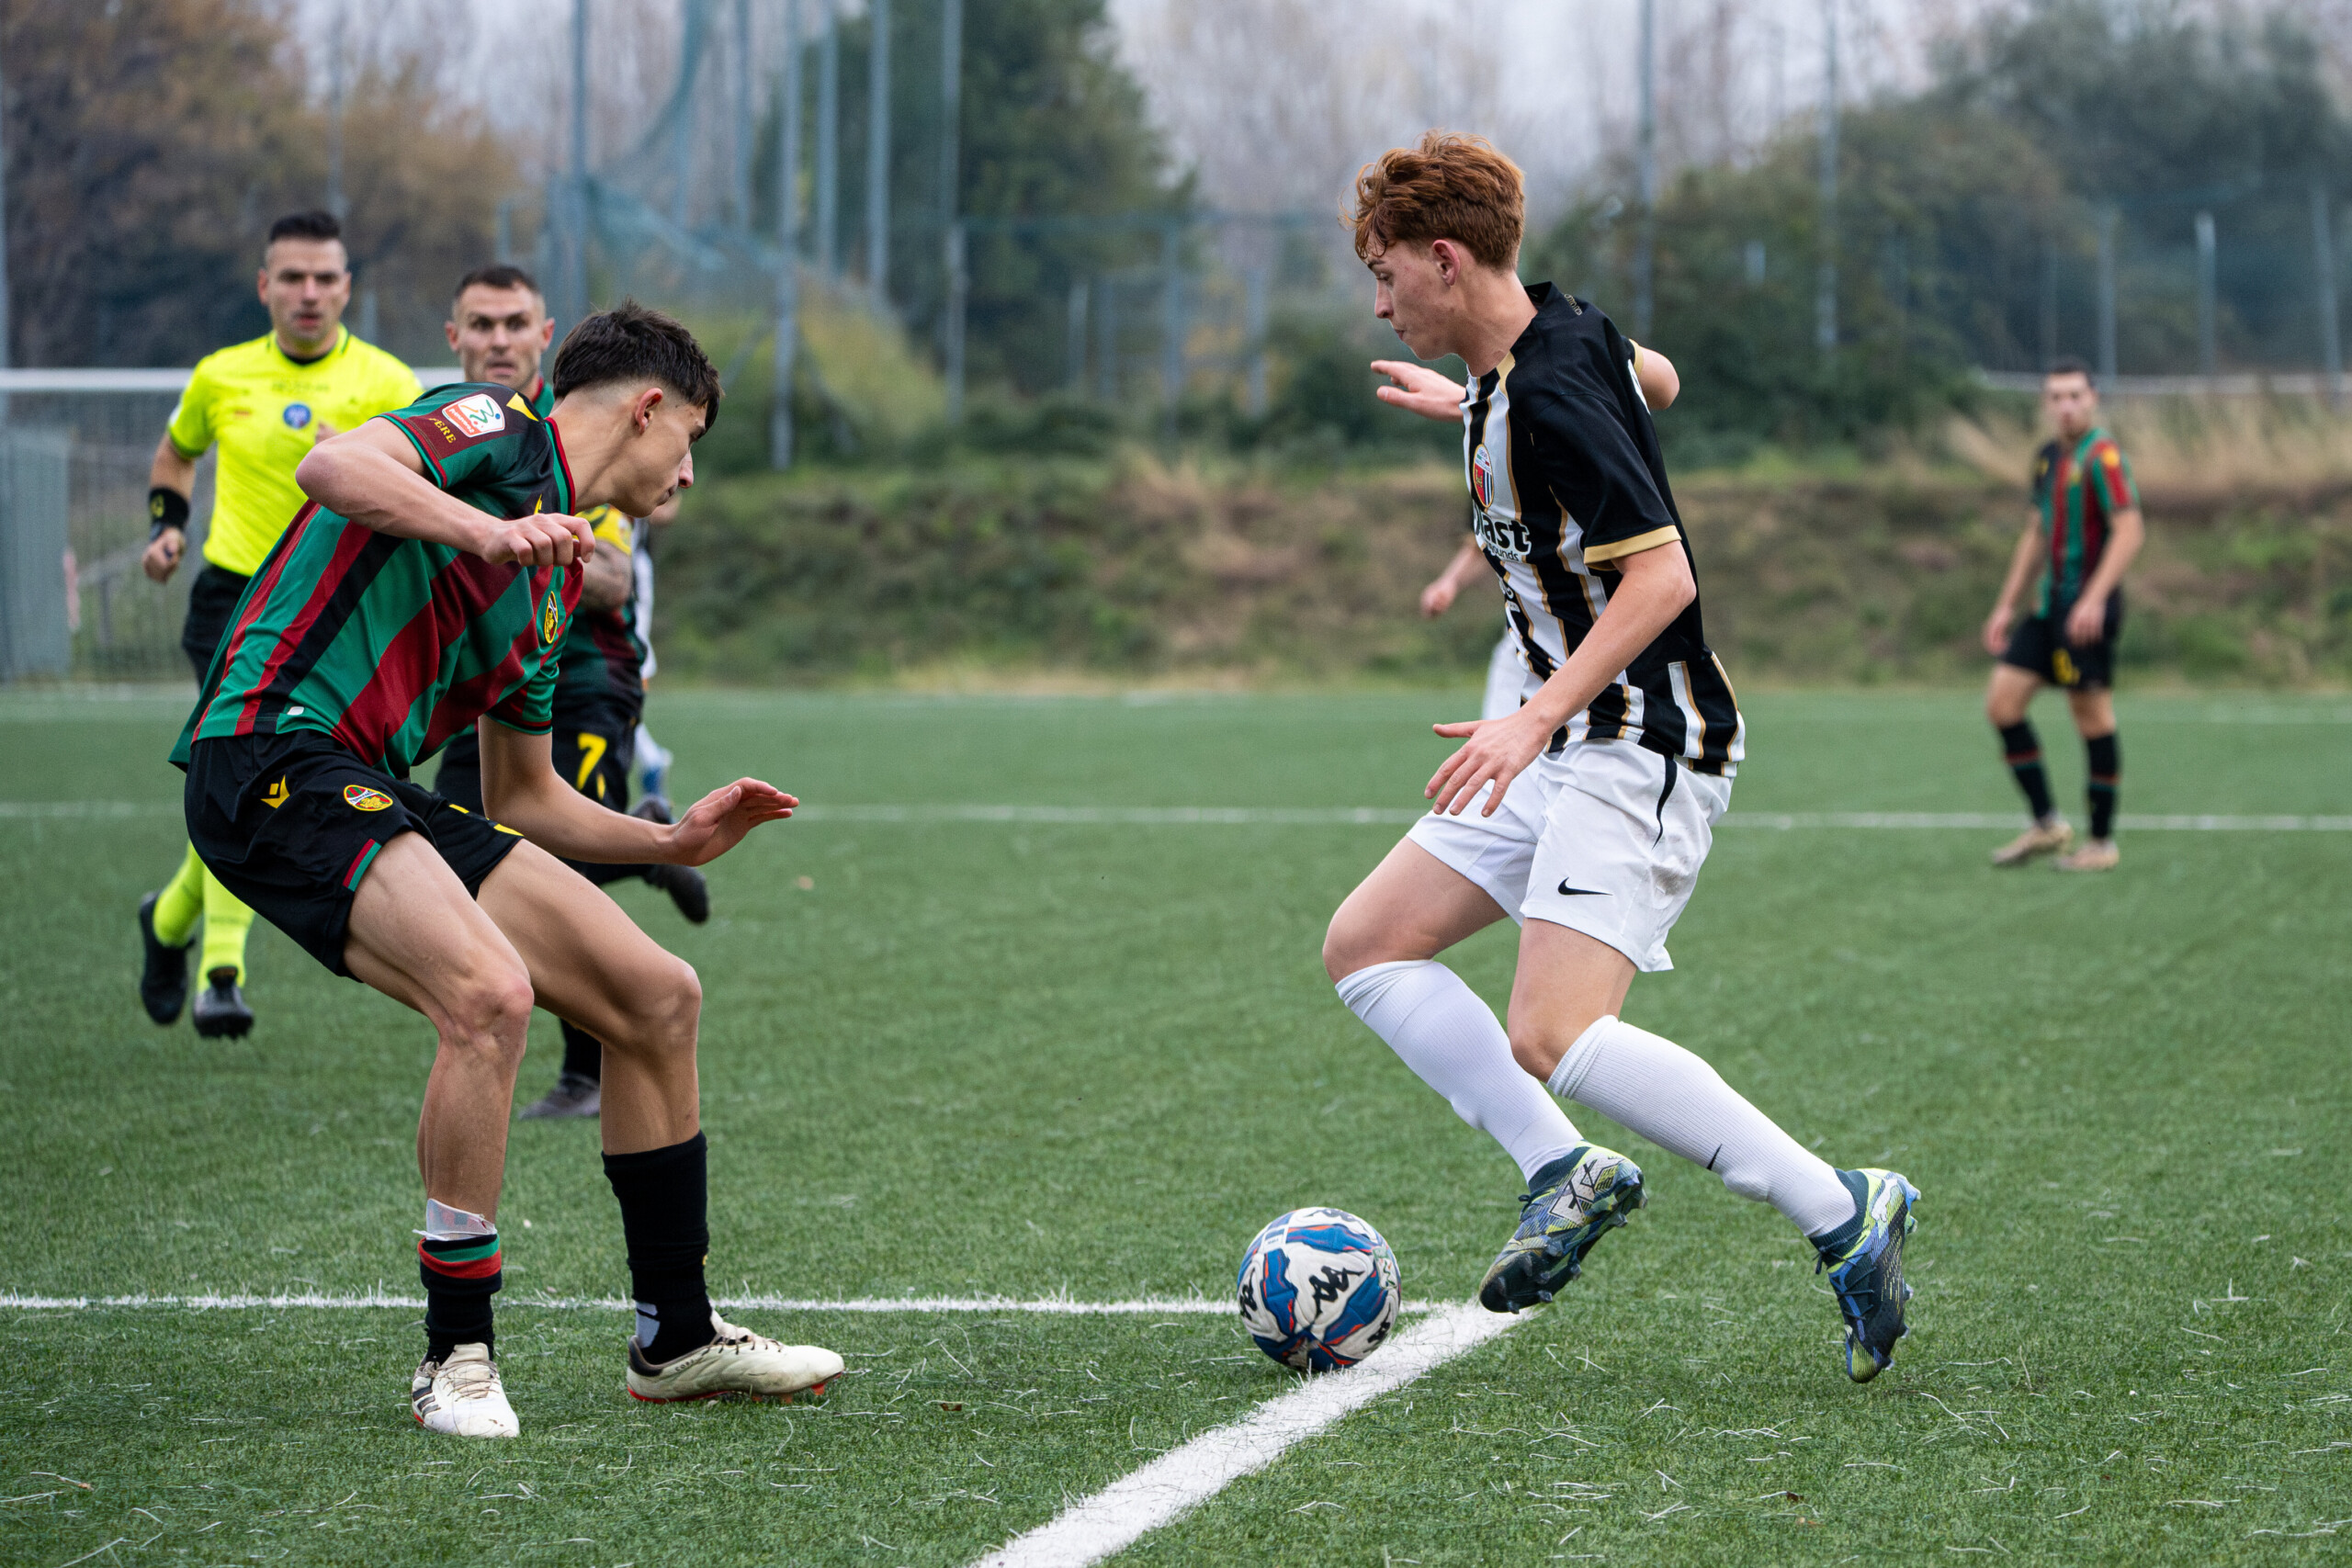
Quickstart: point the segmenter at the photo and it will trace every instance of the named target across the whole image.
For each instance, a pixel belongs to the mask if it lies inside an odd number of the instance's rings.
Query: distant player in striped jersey
[[[1480,716],[1487,720],[1508,716],[1521,705],[1527,671],[1517,629],[1507,617],[1501,635],[1490,652]],[[1493,574],[1474,528],[1443,570],[1422,590],[1419,606],[1424,618],[1433,619],[1445,614],[1461,592]],[[1668,409],[1679,394],[1679,375],[1667,356],[1629,339],[1634,356],[1634,375],[1643,400],[1653,413]],[[1406,367],[1403,362],[1374,361],[1372,369],[1393,378]]]
[[[626,1384],[635,1398],[662,1401],[820,1392],[842,1365],[829,1350],[783,1345],[719,1320],[706,1292],[707,1158],[695,1079],[700,982],[563,861],[704,863],[798,804],[771,784],[745,778],[710,794],[668,828],[600,807],[553,771],[549,740],[560,650],[597,544],[581,512],[600,504],[648,514],[693,480],[692,447],[719,411],[718,374],[683,325],[632,303],[580,322],[557,357],[554,407],[543,420],[515,390],[495,383],[450,386],[315,448],[298,471],[311,500],[257,570],[177,746],[191,840],[221,881],[334,972],[357,979],[426,1016],[439,1038],[419,1124],[425,1354],[411,1383],[413,1414],[428,1430],[469,1437],[514,1436],[518,1425],[492,1352],[503,1252],[495,1224],[514,1085],[535,1003],[586,1029],[605,1044],[602,1129],[605,1172],[619,1202],[639,1326],[627,1349]],[[461,729],[479,727],[488,816],[466,810],[408,781],[410,773]]]
[[[1578,1273],[1586,1251],[1645,1200],[1635,1164],[1582,1138],[1552,1095],[1586,1104],[1721,1177],[1734,1193],[1770,1203],[1800,1229],[1827,1271],[1846,1324],[1849,1376],[1865,1382],[1887,1366],[1905,1329],[1901,1252],[1916,1192],[1896,1172],[1831,1168],[1739,1095],[1701,1057],[1619,1017],[1634,974],[1670,968],[1665,940],[1691,892],[1744,749],[1744,725],[1727,678],[1705,641],[1691,560],[1626,340],[1595,306],[1515,276],[1524,213],[1521,171],[1482,140],[1435,132],[1366,166],[1356,182],[1355,245],[1376,280],[1376,311],[1423,361],[1457,353],[1472,373],[1466,389],[1423,367],[1394,363],[1385,400],[1437,420],[1461,419],[1478,541],[1498,577],[1529,670],[1521,705],[1506,718],[1437,725],[1437,734],[1461,741],[1425,788],[1436,805],[1344,902],[1330,922],[1323,957],[1342,1000],[1466,1120],[1499,1141],[1527,1179],[1520,1225],[1482,1281],[1481,1302],[1498,1312],[1546,1302]],[[1523,926],[1508,1028],[1436,955],[1507,915]]]
[[[632,807],[628,795],[635,738],[643,707],[642,667],[648,657],[642,638],[637,562],[647,527],[608,505],[583,511],[602,547],[586,563],[580,608],[564,637],[553,702],[552,760],[557,773],[602,805],[665,824],[672,819],[666,800],[651,810]],[[554,329],[537,281],[521,267],[500,264],[469,272],[457,285],[445,333],[467,381],[512,387],[543,418],[552,410],[552,392],[540,366]],[[565,1056],[556,1087],[520,1112],[526,1118],[596,1117],[600,1105],[602,1044],[579,1026],[560,1021]],[[704,874],[688,865],[567,863],[595,886],[639,876],[666,890],[688,920],[703,924],[710,913]],[[470,728],[450,739],[434,784],[438,795],[473,811],[483,809],[480,742]]]
[[[2120,779],[2120,748],[2112,700],[2114,653],[2123,615],[2122,578],[2144,541],[2144,525],[2129,464],[2113,437],[2098,424],[2098,395],[2087,365],[2069,358],[2054,364],[2043,380],[2042,405],[2055,434],[2037,454],[2033,487],[2037,515],[2020,535],[1994,608],[1984,626],[1984,645],[1997,660],[1986,696],[1986,715],[2001,736],[2005,757],[2034,818],[2025,832],[1993,853],[1995,865],[2018,865],[2049,852],[2063,872],[2111,870],[2120,860],[2112,829]],[[2089,841],[2069,852],[2074,829],[2054,809],[2029,710],[2031,700],[2046,682],[2062,687],[2087,753]],[[2016,608],[2038,572],[2042,582],[2034,612],[2018,620]]]

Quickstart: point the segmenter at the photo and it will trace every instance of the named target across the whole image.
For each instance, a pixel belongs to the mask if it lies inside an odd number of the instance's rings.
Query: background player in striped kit
[[[1484,719],[1504,718],[1520,705],[1527,671],[1516,628],[1507,620],[1489,657],[1480,716]],[[1492,575],[1474,526],[1445,569],[1422,590],[1419,603],[1422,616],[1432,619],[1443,615],[1463,591]],[[1653,413],[1669,407],[1679,393],[1679,375],[1667,356],[1629,339],[1634,353],[1634,375],[1644,401]],[[1395,378],[1403,371],[1419,368],[1396,361],[1374,361],[1371,369]],[[1382,388],[1379,394],[1386,400],[1396,389]]]
[[[1589,1247],[1645,1201],[1634,1161],[1583,1139],[1551,1095],[1581,1101],[1720,1176],[1734,1193],[1770,1203],[1799,1228],[1826,1269],[1847,1326],[1846,1370],[1859,1382],[1883,1370],[1905,1329],[1901,1253],[1916,1191],[1897,1172],[1833,1169],[1729,1087],[1703,1059],[1619,1017],[1634,973],[1671,967],[1664,942],[1691,892],[1744,749],[1744,727],[1729,682],[1705,642],[1690,556],[1625,339],[1596,307],[1515,276],[1524,208],[1520,171],[1483,141],[1433,131],[1367,166],[1356,183],[1356,247],[1377,280],[1376,310],[1422,360],[1460,354],[1473,376],[1466,389],[1419,366],[1396,365],[1391,402],[1438,420],[1461,417],[1478,540],[1502,587],[1530,670],[1521,705],[1506,718],[1436,726],[1461,744],[1426,786],[1435,805],[1332,917],[1323,957],[1342,1000],[1469,1122],[1497,1138],[1528,1179],[1520,1225],[1482,1281],[1481,1302],[1498,1312],[1545,1302],[1576,1275]],[[1523,925],[1508,1030],[1436,954],[1509,914]]]
[[[2056,853],[2059,870],[2079,872],[2111,870],[2120,858],[2112,835],[2120,777],[2120,745],[2112,703],[2113,664],[2123,614],[2122,578],[2144,541],[2144,525],[2128,461],[2111,435],[2098,425],[2099,398],[2087,365],[2068,358],[2055,363],[2043,379],[2042,407],[2056,434],[2037,454],[2033,485],[2036,516],[2020,535],[1996,604],[1984,626],[1984,646],[1998,659],[1987,690],[1986,713],[2003,741],[2005,757],[2034,818],[2026,831],[1993,853],[1995,865],[2019,865],[2043,853]],[[2062,687],[2087,753],[2089,840],[2069,853],[2073,829],[2054,810],[2029,709],[2032,698],[2046,682]],[[2015,621],[2016,607],[2037,571],[2042,575],[2040,599],[2034,613]]]
[[[149,579],[166,581],[183,559],[197,461],[217,444],[220,456],[201,570],[191,588],[181,643],[201,683],[247,581],[304,502],[293,471],[315,442],[415,399],[422,390],[414,375],[394,356],[357,339],[340,324],[353,283],[338,220],[323,211],[281,217],[269,231],[256,288],[273,322],[269,334],[209,355],[195,367],[150,468],[151,541],[141,564]],[[187,1003],[187,953],[201,913],[204,937],[198,968],[207,982],[192,1014],[199,1036],[242,1036],[254,1021],[242,987],[253,912],[205,868],[191,844],[172,881],[142,900],[138,915],[143,950],[141,1002],[157,1023],[175,1022]]]
[[[580,611],[564,635],[554,699],[553,759],[558,774],[603,805],[666,825],[672,818],[667,800],[639,802],[633,809],[628,795],[635,739],[643,709],[642,668],[648,658],[638,596],[644,580],[634,558],[645,542],[646,525],[604,505],[582,512],[602,547],[585,566]],[[445,333],[467,381],[510,386],[544,419],[554,399],[540,366],[554,327],[535,278],[519,267],[503,265],[476,269],[459,280]],[[560,1021],[565,1054],[556,1086],[521,1112],[526,1118],[596,1117],[601,1106],[602,1043],[569,1020]],[[704,874],[688,865],[568,863],[594,886],[639,876],[667,891],[688,920],[703,924],[710,913]],[[434,784],[437,794],[477,813],[483,809],[479,736],[471,729],[451,738]]]

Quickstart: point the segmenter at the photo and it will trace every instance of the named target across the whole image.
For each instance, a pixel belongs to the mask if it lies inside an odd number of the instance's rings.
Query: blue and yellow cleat
[[[1883,1169],[1868,1168],[1837,1172],[1855,1199],[1859,1213],[1844,1227],[1815,1239],[1820,1271],[1826,1269],[1848,1328],[1846,1357],[1848,1373],[1855,1382],[1868,1382],[1890,1365],[1895,1345],[1907,1332],[1904,1308],[1913,1292],[1902,1275],[1902,1248],[1916,1222],[1909,1210],[1920,1194],[1903,1175]]]
[[[1625,1224],[1631,1212],[1646,1204],[1641,1170],[1626,1156],[1589,1145],[1583,1145],[1537,1171],[1530,1179],[1519,1227],[1485,1276],[1478,1298],[1489,1312],[1511,1313],[1552,1300],[1558,1290],[1579,1276],[1582,1258],[1607,1230]]]

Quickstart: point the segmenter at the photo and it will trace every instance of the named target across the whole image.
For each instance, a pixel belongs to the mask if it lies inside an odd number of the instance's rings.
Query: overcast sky
[[[1335,209],[1361,163],[1434,125],[1489,134],[1526,168],[1539,220],[1606,173],[1630,144],[1636,100],[1639,0],[1109,0],[1119,52],[1143,84],[1180,163],[1198,170],[1206,199],[1235,210]],[[1923,80],[1929,43],[2004,0],[1657,0],[1661,169],[1741,154],[1785,118],[1811,116],[1821,96],[1826,6],[1836,6],[1845,101]],[[320,86],[338,15],[353,58],[413,54],[513,134],[534,172],[560,146],[571,0],[511,0],[500,6],[450,6],[446,0],[295,0]],[[634,143],[674,77],[682,0],[593,0],[594,143],[599,160]],[[783,0],[752,0],[754,54],[765,64],[778,54]],[[2330,35],[2343,33],[2352,0],[2288,0]],[[802,0],[803,25],[812,29],[824,0]],[[845,15],[860,12],[865,0],[839,0]],[[2232,0],[2183,0],[2219,9]]]

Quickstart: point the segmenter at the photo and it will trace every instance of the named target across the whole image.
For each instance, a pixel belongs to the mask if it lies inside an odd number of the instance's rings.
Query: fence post
[[[0,428],[0,682],[40,675],[62,677],[70,672],[71,645],[66,597],[65,558],[69,543],[68,516],[71,435],[62,430]]]
[[[2194,218],[2197,255],[2197,314],[2200,374],[2210,378],[2218,373],[2217,325],[2217,251],[2214,217],[2210,211],[2199,211]]]
[[[1640,0],[1638,37],[1638,102],[1636,141],[1636,182],[1639,214],[1633,268],[1634,325],[1637,339],[1649,338],[1653,323],[1657,182],[1656,174],[1656,96],[1655,0]]]
[[[1081,277],[1072,282],[1069,290],[1066,324],[1066,378],[1069,393],[1073,397],[1083,397],[1085,390],[1087,355],[1088,306],[1089,282]]]
[[[891,109],[889,50],[890,15],[888,0],[869,0],[868,11],[870,30],[869,75],[868,164],[866,184],[866,281],[873,309],[879,314],[888,313],[889,170]]]
[[[950,425],[961,424],[964,416],[966,369],[966,333],[969,287],[966,226],[960,219],[949,225],[946,233],[946,265],[949,287],[945,338],[946,416]]]
[[[2324,184],[2315,176],[2309,190],[2314,252],[2316,295],[2324,367],[2330,404],[2340,404],[2343,394],[2343,370],[2333,225],[2328,192]]]
[[[1177,433],[1177,409],[1183,384],[1185,325],[1183,316],[1182,281],[1180,267],[1180,225],[1171,218],[1161,224],[1162,316],[1162,366],[1163,424],[1166,436],[1172,441]]]
[[[1818,178],[1821,234],[1816,286],[1815,331],[1817,349],[1826,356],[1834,355],[1838,340],[1838,61],[1836,8],[1838,0],[1823,0],[1825,57]]]
[[[1265,417],[1269,400],[1267,358],[1268,301],[1268,269],[1261,265],[1250,268],[1246,275],[1247,293],[1247,330],[1249,342],[1248,411],[1252,419]]]
[[[799,238],[797,225],[802,54],[799,0],[785,0],[785,70],[779,115],[776,235],[777,263],[772,410],[770,422],[771,468],[780,471],[791,467],[795,451],[791,400],[797,341]]]
[[[2098,374],[2110,382],[2117,373],[2117,301],[2116,242],[2120,210],[2112,201],[2101,205],[2098,215]]]

